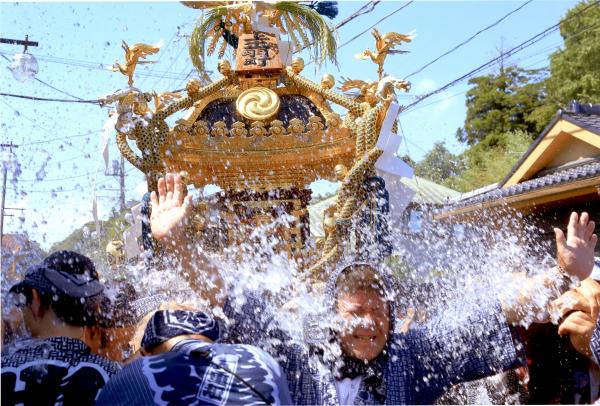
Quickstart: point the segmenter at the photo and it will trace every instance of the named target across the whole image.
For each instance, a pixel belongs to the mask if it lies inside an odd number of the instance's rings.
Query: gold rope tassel
[[[380,157],[383,152],[380,148],[372,148],[364,157],[355,163],[344,180],[338,192],[338,202],[337,206],[339,219],[346,220],[352,219],[357,210],[358,202],[365,199],[359,199],[364,181],[374,168],[375,161]],[[318,277],[322,275],[326,267],[338,261],[342,254],[339,241],[347,236],[340,236],[337,223],[333,231],[331,232],[325,242],[322,256],[320,260],[308,270],[312,275]]]

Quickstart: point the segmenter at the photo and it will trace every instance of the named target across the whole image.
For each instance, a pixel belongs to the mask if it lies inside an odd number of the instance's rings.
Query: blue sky
[[[126,3],[0,3],[0,36],[6,38],[22,38],[27,34],[41,46],[29,49],[39,60],[38,78],[59,89],[83,99],[94,99],[126,86],[126,78],[105,68],[124,58],[120,41],[154,43],[163,41],[161,52],[150,59],[159,63],[138,67],[135,85],[145,91],[167,91],[184,87],[186,77],[194,77],[185,39],[177,34],[189,34],[200,12],[174,2],[130,2]],[[21,169],[19,176],[10,178],[6,206],[24,208],[24,219],[14,210],[7,213],[17,215],[5,219],[5,232],[26,231],[45,247],[67,236],[69,232],[91,219],[93,184],[96,179],[100,216],[105,217],[117,202],[118,181],[105,175],[99,148],[102,127],[107,118],[107,110],[86,104],[37,102],[0,96],[0,131],[2,142],[12,141],[20,147],[15,150]],[[390,75],[402,78],[521,5],[525,1],[415,1],[376,26],[382,32],[394,31],[404,33],[416,30],[416,37],[412,43],[403,47],[411,53],[387,57],[385,69]],[[576,1],[532,1],[499,24],[411,78],[412,91],[399,99],[406,105],[419,95],[438,88],[558,22]],[[462,125],[465,115],[464,94],[468,88],[465,81],[425,101],[400,118],[406,140],[399,149],[419,161],[436,141],[444,141],[452,151],[458,152],[465,148],[454,139],[455,130]],[[316,80],[325,73],[359,79],[376,79],[376,66],[370,62],[355,59],[354,55],[373,44],[373,37],[368,32],[338,50],[339,66],[310,64],[302,74]],[[549,54],[563,44],[557,31],[535,44],[507,59],[506,64],[515,63],[528,68],[547,67]],[[0,59],[0,81],[2,92],[54,98],[70,98],[36,81],[21,83],[14,80],[4,59]],[[358,17],[339,31],[339,45],[407,3],[388,1],[377,5],[371,13]],[[127,198],[139,199],[144,187],[143,176],[127,163]],[[338,15],[333,24],[356,11],[364,2],[340,2]],[[22,51],[22,47],[0,44],[0,53],[8,57]],[[114,139],[111,145],[111,159],[118,159]],[[207,68],[215,70],[216,59],[207,60]],[[492,72],[497,66],[483,72]]]

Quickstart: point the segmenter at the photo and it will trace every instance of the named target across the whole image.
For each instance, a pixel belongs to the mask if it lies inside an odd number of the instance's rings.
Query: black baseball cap
[[[52,254],[40,263],[29,268],[23,280],[12,287],[9,292],[22,293],[35,289],[44,294],[56,295],[60,298],[71,299],[85,299],[95,297],[103,293],[104,288],[98,279],[98,274],[93,263],[88,257],[72,251],[59,251]]]

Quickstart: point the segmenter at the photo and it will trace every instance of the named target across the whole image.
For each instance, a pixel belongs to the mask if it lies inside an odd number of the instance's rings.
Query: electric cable
[[[19,189],[26,193],[64,193],[76,191],[81,191],[86,186],[80,185],[81,186],[70,189],[61,189],[39,190],[27,190]],[[107,177],[107,179],[103,179],[97,182],[96,181],[96,185],[104,184],[114,180],[112,177]],[[126,171],[125,170],[125,174],[129,174],[133,170],[137,168],[133,167]]]
[[[61,137],[50,139],[19,144],[22,146],[27,146],[43,144],[56,141],[60,141],[87,136],[98,133],[102,133],[104,131],[102,130],[98,130],[94,131],[90,131],[85,133],[77,134],[69,136]]]
[[[11,105],[1,98],[0,101],[1,102],[6,105],[19,115],[18,116],[23,118],[27,120],[33,124],[36,127],[42,130],[48,134],[53,136],[53,133],[49,130],[39,124],[34,120],[20,112]],[[86,152],[77,148],[71,144],[69,143],[64,144],[85,155],[87,153]]]
[[[40,55],[35,57],[41,61],[60,64],[77,67],[98,70],[112,74],[113,72],[110,65],[102,63],[72,59]],[[181,77],[175,77],[174,73],[163,71],[153,71],[152,73],[148,73],[142,70],[135,72],[136,76],[159,77],[163,75],[167,78],[174,79],[181,79]],[[8,53],[0,52],[1,56],[12,55]]]
[[[405,80],[410,77],[422,71],[426,68],[434,63],[465,45],[472,40],[482,33],[494,27],[503,21],[511,15],[517,12],[533,1],[534,0],[528,0],[517,8],[511,11],[493,23],[482,29],[478,31],[474,34],[465,40],[431,61],[404,77]]]
[[[352,14],[343,20],[335,26],[336,31],[354,19],[365,14],[372,12],[377,5],[382,1],[380,0],[372,1],[367,3],[361,7]]]
[[[347,45],[351,42],[355,40],[367,32],[378,24],[397,13],[406,7],[414,2],[414,0],[410,0],[410,1],[403,5],[398,8],[380,19],[374,24],[344,43],[338,46],[338,50]],[[309,61],[309,62],[304,65],[307,66],[313,63],[315,61]]]
[[[335,26],[335,30],[337,30],[356,18],[365,14],[372,12],[377,4],[382,0],[377,0],[375,1],[371,1],[367,3],[362,6],[349,16],[347,17]],[[303,47],[292,52],[294,54],[298,53],[307,48],[307,46],[303,46]],[[310,45],[314,45],[314,42],[311,42]]]
[[[46,182],[62,181],[67,180],[79,178],[86,176],[91,176],[94,174],[89,172],[88,173],[77,175],[66,177],[59,178],[41,179],[23,179],[17,178],[16,181],[17,182],[35,183]]]
[[[420,109],[452,98],[465,93],[470,89],[466,89],[466,90],[456,93],[447,97],[445,97],[409,110],[410,111],[403,110],[402,113],[406,114]],[[562,41],[560,43],[556,43],[549,47],[545,48],[541,51],[528,55],[514,62],[514,64],[521,62],[530,58],[541,54],[546,52],[550,49],[555,48],[560,45]],[[590,30],[600,28],[600,22],[593,25],[585,28],[569,36],[569,38],[574,38]],[[525,69],[529,69],[534,66],[541,62],[543,62],[548,58],[544,58],[526,66]],[[544,66],[536,69],[548,69],[548,66]]]
[[[77,99],[78,100],[82,100],[82,99],[67,92],[57,88],[36,77],[33,79],[44,85],[53,89],[54,90],[73,98]],[[6,60],[10,62],[11,62],[10,58],[6,57],[4,54],[0,53],[0,57],[1,56]]]
[[[546,36],[560,28],[560,24],[573,18],[585,12],[591,8],[600,4],[600,1],[596,1],[573,15],[564,20],[560,21],[556,24],[549,27],[543,31],[505,52],[465,74],[441,87],[422,96],[412,103],[406,106],[403,111],[409,110],[424,100],[449,88],[467,79],[489,67],[498,61],[517,53],[538,42]]]
[[[0,92],[0,96],[10,97],[17,98],[39,101],[61,102],[66,103],[78,103],[91,104],[95,104],[99,105],[100,104],[98,100],[85,100],[78,98],[77,100],[67,99],[46,98],[42,97],[23,95],[10,93],[6,93]]]
[[[410,0],[405,4],[401,6],[392,12],[386,15],[380,19],[372,25],[363,31],[353,37],[349,40],[337,47],[339,49],[347,45],[351,42],[355,40],[367,32],[374,27],[388,18],[394,15],[408,6],[414,2],[414,0]]]

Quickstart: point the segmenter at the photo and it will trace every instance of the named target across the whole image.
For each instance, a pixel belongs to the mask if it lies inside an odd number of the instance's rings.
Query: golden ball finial
[[[299,57],[294,57],[296,58],[293,58],[291,66],[292,67],[292,71],[296,74],[299,74],[304,68],[305,64],[303,58]]]
[[[186,88],[186,90],[189,96],[196,94],[200,90],[201,86],[201,82],[197,79],[192,79],[187,83]]]
[[[344,180],[348,172],[348,171],[347,167],[343,164],[339,164],[335,166],[334,170],[335,176],[337,181],[341,181],[340,182]]]
[[[331,74],[325,74],[322,76],[321,83],[321,88],[326,89],[328,90],[333,88],[335,84],[335,77]]]
[[[225,60],[219,60],[218,63],[217,68],[219,72],[220,73],[225,76],[227,76],[231,71],[231,65],[229,61]]]

